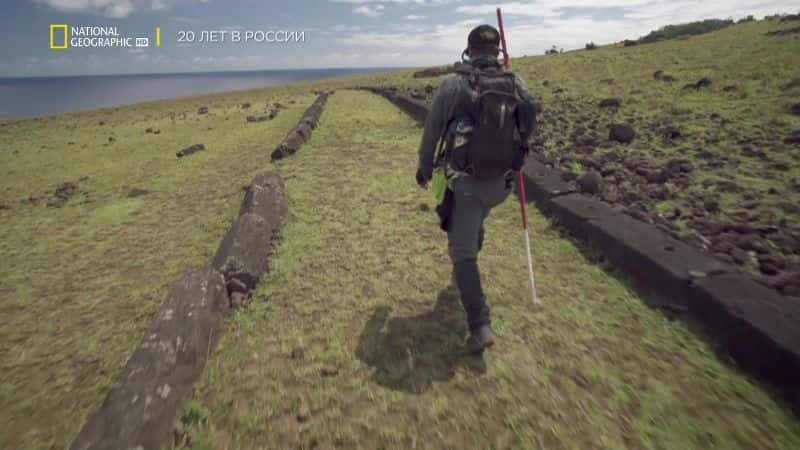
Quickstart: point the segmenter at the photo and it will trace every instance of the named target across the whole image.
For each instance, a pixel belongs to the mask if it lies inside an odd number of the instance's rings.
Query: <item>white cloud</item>
[[[430,5],[438,5],[456,2],[461,0],[331,0],[332,2],[337,3],[362,4],[388,3],[399,4]]]
[[[568,8],[575,8],[592,10],[614,8],[623,10],[627,19],[647,19],[660,18],[681,21],[688,21],[711,17],[722,18],[750,14],[758,15],[771,14],[778,11],[794,11],[800,7],[800,1],[772,0],[705,0],[700,2],[692,0],[534,0],[510,2],[497,4],[489,3],[466,5],[456,8],[456,12],[468,15],[493,15],[497,7],[501,8],[504,15],[542,18],[561,17]]]
[[[568,49],[582,48],[589,41],[601,44],[637,38],[665,25],[681,23],[709,18],[740,18],[750,14],[760,17],[780,12],[795,12],[800,10],[800,0],[755,0],[752,4],[741,0],[705,0],[699,3],[693,0],[572,0],[568,1],[548,0],[537,0],[532,2],[513,2],[499,5],[508,17],[518,16],[523,20],[509,20],[506,25],[506,34],[510,53],[514,56],[541,54],[552,46]],[[496,4],[461,6],[455,10],[461,13],[461,19],[448,24],[441,24],[432,28],[405,22],[403,31],[391,29],[372,32],[354,32],[337,40],[347,48],[369,55],[387,54],[401,49],[403,57],[393,62],[419,66],[429,64],[438,64],[455,61],[466,44],[466,38],[471,28],[485,20],[494,18]],[[620,7],[612,16],[605,11],[600,15],[590,7]],[[578,16],[567,14],[565,6],[585,7]],[[524,20],[536,17],[541,20]]]
[[[363,15],[369,17],[377,17],[381,15],[382,11],[385,7],[381,3],[373,6],[365,5],[360,6],[353,9],[353,13]]]
[[[203,20],[202,20],[198,18],[185,16],[178,16],[173,19],[177,22],[193,25],[198,25],[203,23]]]
[[[87,13],[110,18],[123,18],[128,16],[133,13],[144,11],[157,11],[170,9],[175,4],[179,3],[194,2],[206,3],[210,0],[31,0],[35,3],[42,4],[63,12],[80,13]]]
[[[411,14],[413,15],[407,15],[403,17],[406,20],[412,21],[423,20],[428,18],[428,16],[424,15],[415,15]]]

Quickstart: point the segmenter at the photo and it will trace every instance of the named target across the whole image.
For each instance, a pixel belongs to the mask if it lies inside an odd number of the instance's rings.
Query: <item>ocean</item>
[[[0,119],[18,118],[147,101],[226,91],[261,87],[297,81],[318,79],[336,76],[392,70],[389,68],[344,68],[334,69],[281,70],[160,74],[78,76],[21,78],[0,78]]]

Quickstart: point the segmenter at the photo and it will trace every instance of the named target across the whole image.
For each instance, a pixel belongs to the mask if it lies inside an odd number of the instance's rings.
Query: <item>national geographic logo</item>
[[[150,36],[125,36],[120,33],[116,26],[70,26],[66,24],[50,24],[49,31],[49,48],[55,50],[64,50],[70,48],[137,48],[150,47]],[[160,48],[161,38],[160,27],[156,26],[155,31],[155,46]]]
[[[68,48],[68,24],[51,24],[49,33],[50,39],[50,48],[59,50]]]

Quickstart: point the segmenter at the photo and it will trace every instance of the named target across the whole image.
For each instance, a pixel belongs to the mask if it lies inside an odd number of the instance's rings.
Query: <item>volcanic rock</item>
[[[599,103],[599,107],[602,108],[618,108],[621,106],[622,100],[617,98],[608,98],[603,100]]]
[[[669,141],[674,140],[681,139],[683,136],[679,129],[671,126],[667,127],[664,131],[664,139]]]
[[[146,195],[150,192],[147,190],[134,187],[129,191],[127,195],[132,198],[138,197],[141,196]]]
[[[768,253],[768,248],[766,244],[763,239],[755,235],[748,235],[740,239],[738,245],[741,249],[749,251],[753,251],[759,254],[764,254]]]
[[[610,129],[609,138],[610,140],[626,144],[632,142],[636,135],[634,130],[630,126],[622,124],[613,124]]]
[[[205,148],[204,144],[195,144],[190,146],[183,149],[176,153],[176,156],[179,158],[192,154],[205,149]]]
[[[581,192],[594,195],[600,193],[602,186],[602,177],[598,172],[591,170],[580,176],[577,180],[577,184],[580,191]]]
[[[736,192],[740,192],[742,188],[739,185],[732,181],[726,180],[721,180],[716,182],[717,190],[721,192],[728,192],[732,193]]]

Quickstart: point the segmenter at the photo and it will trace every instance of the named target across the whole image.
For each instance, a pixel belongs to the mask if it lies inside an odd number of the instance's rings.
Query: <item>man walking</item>
[[[535,127],[535,108],[522,80],[510,72],[504,71],[498,59],[500,40],[499,32],[491,25],[480,25],[469,33],[468,46],[462,55],[462,63],[456,65],[456,73],[446,77],[437,90],[425,126],[419,150],[419,164],[415,179],[421,187],[427,188],[436,168],[440,176],[446,177],[447,189],[442,203],[437,207],[442,227],[447,233],[449,255],[453,265],[453,277],[466,313],[470,334],[466,342],[467,351],[476,354],[493,345],[494,339],[490,324],[490,309],[483,293],[477,259],[484,237],[483,223],[492,209],[508,197],[513,188],[514,172],[521,168],[527,151],[527,141]]]

